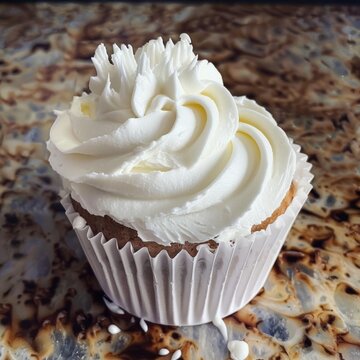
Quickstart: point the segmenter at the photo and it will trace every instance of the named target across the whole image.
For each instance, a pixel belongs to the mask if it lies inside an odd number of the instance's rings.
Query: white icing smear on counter
[[[248,344],[244,341],[236,340],[232,340],[227,343],[228,351],[229,349],[231,359],[234,360],[245,360],[246,358],[249,354],[249,348]],[[226,325],[223,319],[219,317],[216,317],[212,322],[215,327],[217,327],[226,342],[228,341],[228,334]]]
[[[217,327],[226,342],[228,339],[228,335],[227,328],[225,323],[221,317],[216,317],[212,322],[215,327]]]

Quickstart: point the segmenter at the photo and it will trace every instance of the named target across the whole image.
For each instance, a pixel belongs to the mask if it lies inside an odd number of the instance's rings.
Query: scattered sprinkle
[[[167,349],[165,348],[161,348],[163,349],[160,349],[158,353],[160,356],[164,356],[169,354],[171,352]]]
[[[143,331],[146,332],[148,331],[148,326],[145,321],[145,320],[141,318],[140,321],[140,325]]]
[[[84,218],[80,216],[76,216],[73,221],[73,224],[72,224],[74,228],[79,229],[84,228],[86,226],[86,222]]]
[[[108,308],[111,311],[117,314],[121,314],[119,315],[125,314],[124,310],[119,307],[119,306],[107,299],[108,298],[103,297],[105,304]]]
[[[232,341],[229,341],[227,347],[228,345],[228,349],[230,352],[230,358],[233,360],[244,360],[248,357],[249,353],[249,348],[248,344],[244,341],[236,340]]]
[[[117,334],[122,330],[119,327],[114,324],[111,324],[108,328],[108,332],[112,334],[113,335]]]
[[[181,357],[182,353],[180,349],[179,349],[177,350],[173,353],[173,354],[171,358],[171,360],[177,360]]]
[[[135,323],[135,318],[133,317],[131,317],[130,321],[131,323]]]
[[[227,329],[225,324],[221,317],[217,316],[213,321],[213,325],[217,327],[223,337],[226,342],[228,339]]]

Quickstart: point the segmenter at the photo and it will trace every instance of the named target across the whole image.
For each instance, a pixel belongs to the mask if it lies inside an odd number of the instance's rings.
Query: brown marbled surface
[[[143,333],[136,318],[131,322],[131,315],[114,315],[104,307],[101,291],[88,265],[59,203],[57,177],[49,168],[44,144],[54,117],[52,109],[66,109],[73,95],[85,89],[93,68],[89,60],[98,44],[131,43],[135,48],[158,35],[177,38],[180,33],[188,32],[200,57],[213,61],[222,74],[226,84],[234,95],[246,95],[269,108],[285,130],[309,155],[315,177],[310,198],[296,222],[264,288],[250,304],[225,320],[231,339],[245,339],[250,347],[250,359],[360,359],[360,35],[360,7],[311,7],[223,5],[105,4],[88,5],[74,4],[0,5],[0,321],[0,359],[170,359],[175,349],[182,349],[182,359],[229,359],[226,344],[214,325],[178,328],[149,324],[149,332]],[[116,323],[123,331],[112,337],[107,331],[107,325]],[[169,356],[156,355],[163,346],[171,351]]]

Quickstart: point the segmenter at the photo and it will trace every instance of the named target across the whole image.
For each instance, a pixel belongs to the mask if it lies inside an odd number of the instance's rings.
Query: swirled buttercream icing
[[[109,216],[119,223],[136,230],[143,241],[155,241],[164,245],[174,242],[201,242],[211,239],[218,241],[230,240],[233,236],[250,234],[252,226],[269,217],[280,204],[290,187],[295,169],[295,154],[287,137],[269,112],[245,97],[233,97],[223,84],[221,75],[209,61],[199,59],[194,53],[189,36],[183,34],[175,45],[170,39],[165,45],[161,38],[150,41],[134,53],[131,46],[113,45],[113,52],[110,59],[104,44],[99,45],[92,60],[97,74],[89,80],[90,92],[74,98],[69,110],[59,112],[50,132],[48,147],[52,168],[63,177],[65,186],[73,198],[94,215]]]

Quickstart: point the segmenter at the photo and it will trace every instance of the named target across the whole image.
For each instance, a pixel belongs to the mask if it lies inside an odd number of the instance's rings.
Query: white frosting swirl
[[[212,64],[195,56],[188,36],[184,34],[176,44],[169,40],[164,47],[163,39],[152,40],[134,53],[131,46],[114,45],[110,63],[105,46],[101,43],[92,59],[98,75],[90,80],[90,93],[74,98],[70,110],[57,113],[57,118],[51,129],[48,145],[51,165],[62,177],[73,198],[91,213],[97,215],[108,215],[121,224],[137,230],[142,240],[168,244],[172,242],[201,242],[211,239],[222,241],[231,239],[234,235],[248,235],[253,224],[259,224],[279,206],[290,187],[295,169],[295,154],[286,135],[277,125],[271,114],[254,102],[243,97],[233,97],[223,84],[221,75]]]

